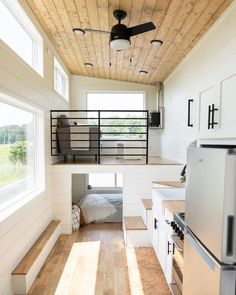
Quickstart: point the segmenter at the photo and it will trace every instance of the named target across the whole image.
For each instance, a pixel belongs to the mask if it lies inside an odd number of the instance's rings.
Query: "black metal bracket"
[[[192,99],[188,99],[188,117],[187,122],[188,120],[187,126],[189,127],[193,127],[193,124],[191,122],[191,102],[192,104],[194,100]]]

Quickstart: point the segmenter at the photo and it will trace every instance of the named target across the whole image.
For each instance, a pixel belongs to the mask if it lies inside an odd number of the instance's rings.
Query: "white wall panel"
[[[20,0],[27,13],[38,28],[44,39],[44,78],[40,76],[23,61],[0,40],[0,92],[7,94],[44,112],[44,134],[45,164],[45,174],[46,184],[45,191],[21,207],[20,207],[7,217],[7,214],[3,212],[0,216],[0,295],[6,295],[13,294],[11,280],[11,273],[15,267],[45,228],[52,218],[50,183],[50,164],[51,160],[50,153],[50,128],[49,113],[50,109],[66,109],[69,105],[63,98],[54,91],[53,72],[53,55],[57,55],[50,42],[39,26],[33,14],[27,5],[27,1]]]

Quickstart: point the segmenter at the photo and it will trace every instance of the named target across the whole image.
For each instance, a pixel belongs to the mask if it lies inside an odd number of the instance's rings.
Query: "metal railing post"
[[[148,152],[149,144],[149,112],[147,109],[146,114],[147,118],[146,123],[146,164],[148,164],[149,150]]]
[[[101,148],[100,146],[101,142],[100,144],[101,136],[101,132],[100,128],[101,124],[101,112],[99,109],[98,114],[98,164],[100,164],[100,150]]]

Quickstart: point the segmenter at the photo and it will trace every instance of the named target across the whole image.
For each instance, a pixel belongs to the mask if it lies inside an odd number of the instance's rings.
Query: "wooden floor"
[[[170,295],[170,294],[159,264],[152,248],[125,248],[123,240],[123,236],[121,224],[97,224],[87,225],[71,235],[62,235],[53,249],[30,291],[29,294],[34,295],[139,295]]]

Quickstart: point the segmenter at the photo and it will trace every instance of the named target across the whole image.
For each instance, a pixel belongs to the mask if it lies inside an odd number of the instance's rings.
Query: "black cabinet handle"
[[[171,244],[172,243],[168,241],[167,248],[167,254],[169,255],[171,252],[170,248]]]
[[[215,111],[216,111],[220,110],[217,108],[216,109],[214,104],[210,105],[208,107],[208,129],[214,129],[214,126],[217,125],[219,124],[216,122],[215,121]]]
[[[188,121],[187,126],[189,127],[193,127],[193,124],[191,122],[191,103],[193,103],[193,99],[188,99],[188,120],[187,118]]]
[[[155,217],[154,220],[154,228],[155,230],[159,227],[157,225],[158,221]]]
[[[216,109],[214,104],[212,104],[212,122],[211,125],[213,130],[214,128],[214,126],[219,124],[217,122],[216,123],[214,119],[215,111],[216,111],[220,110],[217,108]]]

